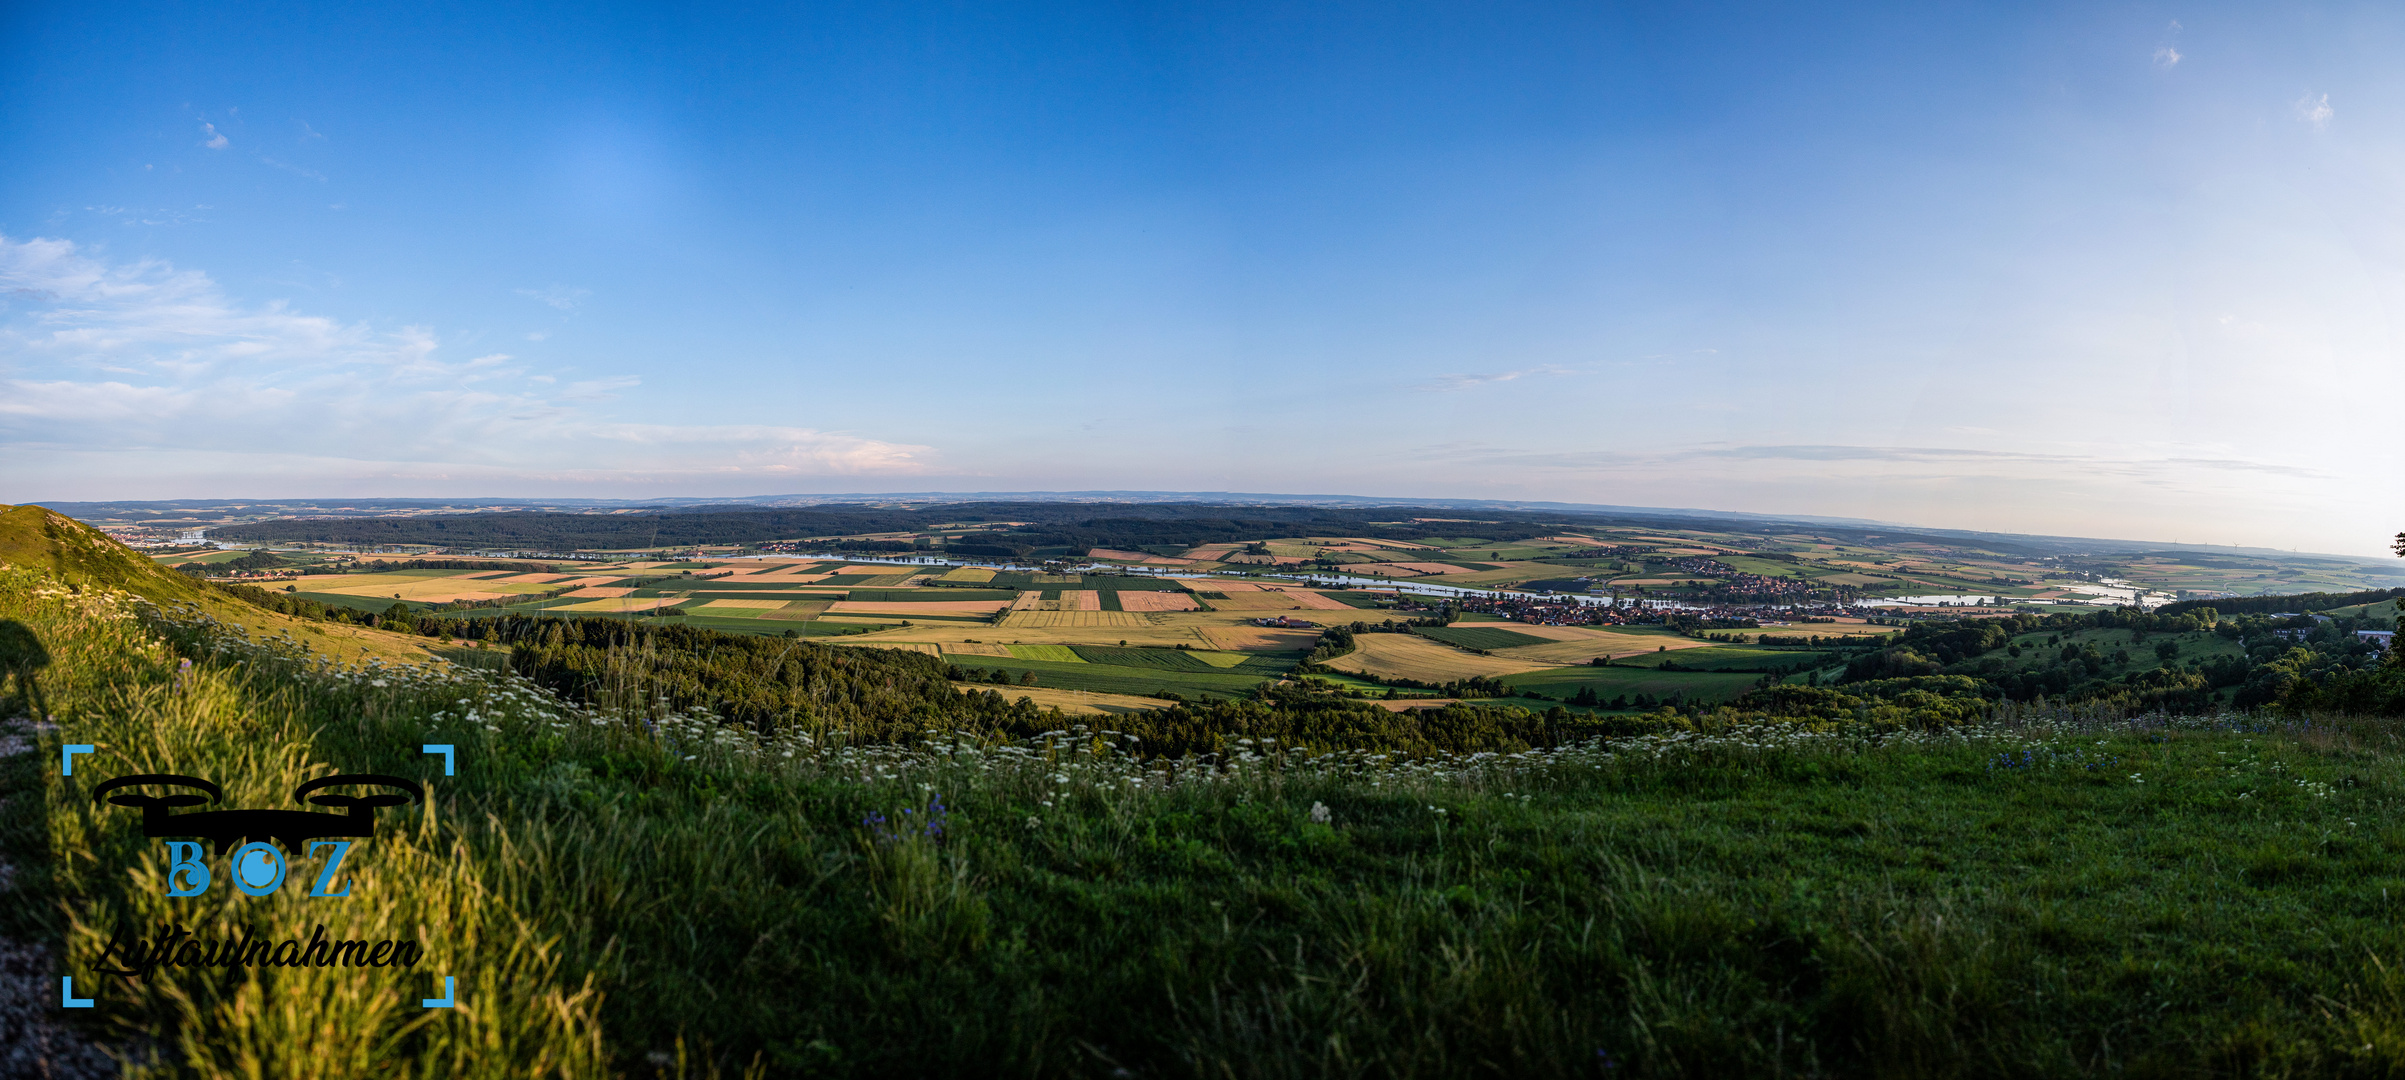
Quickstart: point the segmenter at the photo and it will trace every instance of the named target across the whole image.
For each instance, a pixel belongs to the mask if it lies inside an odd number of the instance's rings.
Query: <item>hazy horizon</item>
[[[613,498],[891,490],[1284,490],[1659,507],[1889,521],[1926,527],[2382,555],[2398,527],[2389,405],[2405,387],[2393,314],[2405,300],[2403,11],[2366,5],[1868,9],[1354,6],[920,10],[875,6],[722,17],[618,6],[483,11],[371,5],[298,13],[30,4],[0,14],[0,502],[202,498]]]

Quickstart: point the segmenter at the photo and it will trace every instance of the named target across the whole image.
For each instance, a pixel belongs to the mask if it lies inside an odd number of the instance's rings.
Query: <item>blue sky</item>
[[[641,496],[863,491],[1173,489],[1556,500],[1860,516],[1938,525],[2378,553],[2397,528],[2399,328],[2405,305],[2405,14],[2393,5],[1357,5],[235,6],[25,4],[0,10],[0,501],[212,496]]]

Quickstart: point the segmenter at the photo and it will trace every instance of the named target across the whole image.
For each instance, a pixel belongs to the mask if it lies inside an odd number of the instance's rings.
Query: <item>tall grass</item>
[[[61,727],[6,767],[8,854],[37,905],[7,927],[60,941],[101,1026],[141,1075],[867,1075],[1454,1076],[1467,1075],[2387,1075],[2405,1066],[2404,945],[2388,896],[2405,900],[2395,730],[2387,725],[2017,714],[1945,731],[1815,731],[1781,725],[1603,741],[1529,753],[1398,758],[1366,750],[1311,756],[1250,742],[1221,757],[1161,761],[1118,732],[1073,727],[1020,743],[949,736],[906,745],[855,744],[827,731],[759,736],[634,697],[579,709],[500,671],[335,665],[285,641],[0,570],[0,615],[32,627],[59,660],[43,676]],[[353,856],[354,898],[164,897],[163,859],[129,810],[90,806],[89,783],[137,770],[188,773],[223,783],[232,806],[281,806],[300,781],[340,770],[415,776],[430,790]],[[430,953],[411,971],[160,971],[145,984],[87,974],[111,930],[163,922],[300,937],[321,921],[350,937],[418,936]],[[62,742],[98,744],[71,780],[55,775]],[[457,1009],[418,1009],[444,973],[457,979]],[[456,777],[417,750],[430,741],[459,747]]]

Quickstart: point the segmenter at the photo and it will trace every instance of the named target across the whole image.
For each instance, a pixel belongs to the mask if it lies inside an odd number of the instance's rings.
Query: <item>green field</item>
[[[1662,672],[1644,668],[1579,666],[1536,671],[1504,676],[1501,681],[1516,690],[1532,690],[1551,698],[1566,700],[1588,687],[1605,700],[1641,694],[1664,700],[1676,697],[1690,703],[1709,704],[1733,700],[1760,683],[1761,675],[1717,672]]]
[[[985,656],[946,654],[944,661],[970,671],[1004,670],[1014,681],[1024,673],[1033,672],[1041,686],[1144,696],[1165,690],[1187,697],[1249,697],[1260,682],[1277,679],[1275,674],[1231,673],[1214,669],[1204,672],[1077,662],[1058,662]]]
[[[1413,632],[1425,637],[1455,646],[1489,651],[1520,646],[1549,644],[1554,640],[1504,629],[1481,627],[1464,627],[1456,625],[1444,627],[1415,627]]]
[[[1013,657],[1020,659],[1067,663],[1086,663],[1085,659],[1069,646],[1050,644],[1027,645],[1013,644],[1006,647]]]
[[[1132,668],[1205,674],[1218,673],[1244,674],[1259,677],[1275,677],[1291,670],[1298,660],[1291,655],[1259,655],[1150,648],[1122,648],[1080,645],[1071,647],[1086,662]]]
[[[1840,658],[1840,654],[1822,651],[1746,647],[1742,646],[1714,646],[1705,648],[1643,654],[1615,661],[1619,665],[1653,668],[1669,662],[1685,669],[1707,671],[1761,671],[1789,668],[1799,664],[1809,667],[1823,665]]]

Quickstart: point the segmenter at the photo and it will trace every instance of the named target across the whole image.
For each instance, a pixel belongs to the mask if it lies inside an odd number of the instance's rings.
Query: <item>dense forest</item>
[[[2405,588],[2367,590],[2350,593],[2313,593],[2226,598],[2180,602],[2164,605],[2156,610],[2159,615],[2178,615],[2208,607],[2224,614],[2257,614],[2318,612],[2336,608],[2373,604],[2405,596]]]

